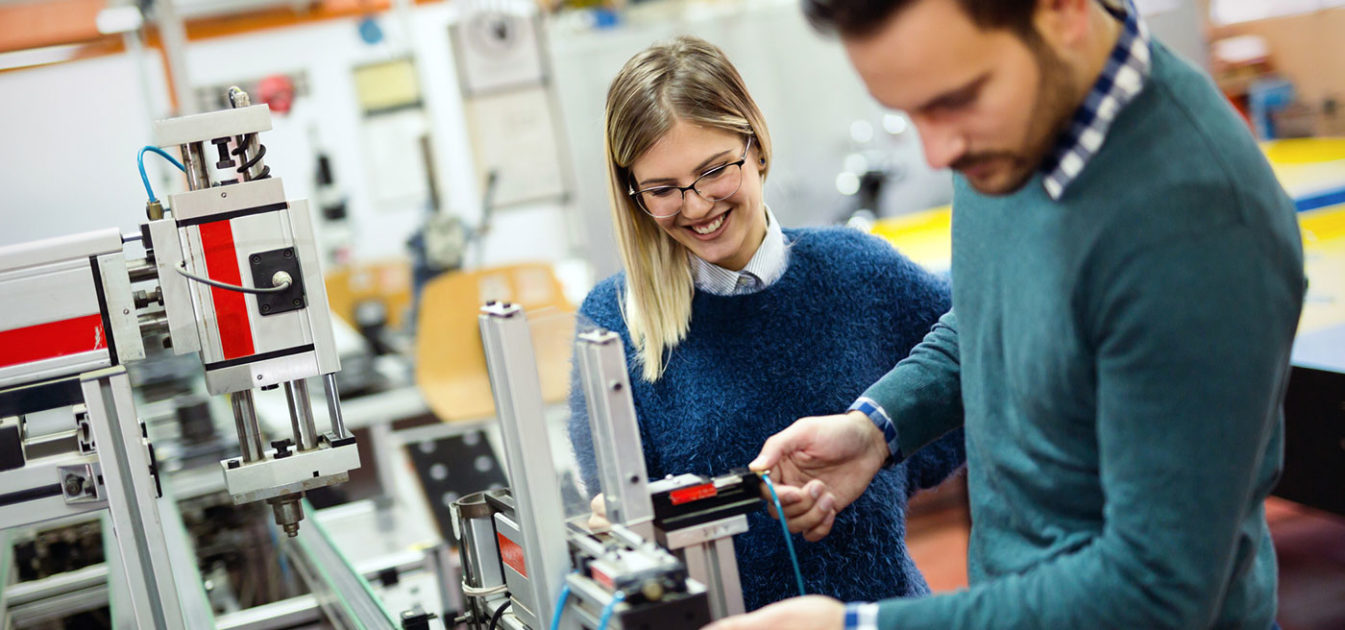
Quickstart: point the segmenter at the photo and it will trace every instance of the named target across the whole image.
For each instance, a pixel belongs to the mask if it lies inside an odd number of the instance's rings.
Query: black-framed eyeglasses
[[[654,218],[667,218],[677,215],[683,209],[686,191],[693,191],[707,201],[712,203],[728,198],[737,192],[742,182],[742,167],[745,163],[754,137],[749,135],[742,155],[738,160],[712,168],[704,172],[689,186],[676,186],[664,185],[651,187],[637,191],[630,186],[628,192],[639,207]]]

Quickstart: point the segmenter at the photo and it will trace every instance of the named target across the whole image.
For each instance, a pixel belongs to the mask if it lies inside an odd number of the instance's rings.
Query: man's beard
[[[967,181],[980,193],[988,195],[1007,195],[1018,191],[1030,180],[1048,154],[1053,150],[1060,136],[1071,122],[1078,104],[1074,102],[1077,92],[1076,83],[1067,64],[1034,32],[1021,37],[1033,55],[1039,71],[1039,84],[1026,135],[1026,145],[1018,151],[990,151],[965,155],[950,166],[958,172],[968,171],[988,162],[1005,162],[1009,173],[1006,181],[979,184],[968,176]]]

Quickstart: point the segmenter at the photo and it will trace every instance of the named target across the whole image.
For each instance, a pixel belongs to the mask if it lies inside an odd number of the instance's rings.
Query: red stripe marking
[[[509,566],[526,578],[527,576],[525,558],[523,549],[516,543],[497,531],[497,536],[501,558],[505,564]]]
[[[717,496],[717,490],[713,483],[708,483],[676,490],[670,492],[670,498],[672,505],[678,505],[706,498]]]
[[[598,569],[590,566],[590,574],[593,579],[603,585],[610,591],[615,589],[614,580],[609,576]]]
[[[107,341],[101,314],[88,315],[9,330],[0,331],[0,367],[4,367],[107,348]]]
[[[251,355],[255,352],[244,293],[213,287],[211,291],[224,360],[228,360]],[[210,279],[238,286],[243,286],[231,226],[228,219],[199,225],[199,229],[207,271],[207,275]]]

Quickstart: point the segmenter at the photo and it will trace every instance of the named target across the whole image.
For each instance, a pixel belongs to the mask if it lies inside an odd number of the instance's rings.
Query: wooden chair
[[[388,327],[400,330],[410,309],[412,300],[412,275],[410,262],[403,260],[389,260],[377,262],[335,267],[328,271],[324,278],[331,310],[353,327],[358,327],[354,314],[356,305],[369,300],[382,302],[388,316]]]
[[[479,270],[446,273],[429,282],[422,292],[417,322],[415,379],[430,409],[444,422],[469,421],[493,416],[495,411],[478,322],[479,307],[491,300],[512,302],[525,308],[529,321],[541,380],[543,401],[558,402],[565,399],[569,388],[570,366],[575,328],[574,309],[565,298],[561,285],[549,264],[527,263]]]

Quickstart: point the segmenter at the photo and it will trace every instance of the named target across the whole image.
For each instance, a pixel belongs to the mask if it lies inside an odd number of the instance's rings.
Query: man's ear
[[[1057,51],[1078,48],[1086,41],[1090,28],[1090,13],[1097,0],[1038,0],[1033,19],[1033,23],[1038,33],[1047,44]]]

